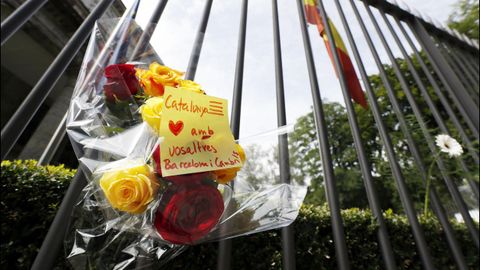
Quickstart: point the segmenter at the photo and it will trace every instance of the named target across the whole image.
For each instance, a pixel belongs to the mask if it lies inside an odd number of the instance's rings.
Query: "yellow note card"
[[[228,123],[227,101],[222,99],[192,92],[181,88],[166,87],[164,95],[164,105],[162,109],[162,119],[160,125],[160,133],[164,138],[160,147],[162,176],[169,176],[217,170],[242,166],[242,162],[236,148],[233,136]]]

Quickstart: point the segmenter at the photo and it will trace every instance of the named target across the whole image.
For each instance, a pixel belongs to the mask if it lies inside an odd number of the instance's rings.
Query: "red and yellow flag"
[[[364,108],[368,108],[364,93],[360,85],[359,81],[352,63],[345,46],[338,32],[332,22],[328,19],[329,24],[334,38],[336,50],[340,60],[347,83],[350,95],[353,100]],[[335,66],[331,49],[326,32],[325,31],[322,19],[318,10],[316,0],[304,0],[306,17],[308,23],[316,25],[320,34],[324,40],[328,52],[333,65]],[[335,71],[338,77],[338,72],[335,67]]]

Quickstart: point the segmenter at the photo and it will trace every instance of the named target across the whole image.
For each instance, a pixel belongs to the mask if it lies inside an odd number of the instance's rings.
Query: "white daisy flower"
[[[444,134],[441,134],[436,136],[436,144],[440,149],[440,151],[446,153],[451,157],[456,157],[460,156],[463,152],[463,149],[461,145],[453,138],[448,135]]]

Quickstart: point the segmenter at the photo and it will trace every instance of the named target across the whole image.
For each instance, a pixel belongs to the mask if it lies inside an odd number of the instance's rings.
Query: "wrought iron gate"
[[[317,0],[321,17],[328,18],[323,4],[333,5],[339,15],[348,41],[366,92],[367,98],[383,143],[396,186],[415,239],[417,249],[425,269],[435,269],[430,252],[421,227],[389,134],[382,118],[382,113],[363,63],[364,59],[357,46],[359,37],[368,45],[411,153],[424,179],[427,174],[425,160],[421,155],[401,109],[377,48],[380,44],[373,44],[372,35],[379,39],[411,108],[425,140],[433,156],[435,148],[433,137],[428,129],[417,99],[413,94],[385,36],[385,31],[392,36],[403,57],[414,80],[437,125],[443,134],[451,134],[449,127],[426,88],[431,87],[464,143],[470,149],[474,149],[474,141],[479,141],[479,109],[478,105],[479,85],[479,50],[478,43],[438,25],[393,3],[381,0],[344,0]],[[60,77],[88,37],[95,22],[114,1],[102,0],[91,12],[47,70],[15,113],[1,131],[2,159],[3,161]],[[302,0],[291,0],[297,2],[298,13],[309,77],[314,114],[328,202],[332,219],[332,230],[339,269],[351,269],[348,255],[331,157],[322,102]],[[337,72],[345,102],[347,114],[370,207],[379,225],[378,240],[385,269],[396,269],[396,264],[371,173],[371,166],[367,159],[356,115],[348,90],[347,80],[342,72]],[[50,269],[60,249],[73,205],[86,182],[79,169],[68,190],[33,265],[32,269]],[[242,0],[241,4],[231,122],[232,133],[238,138],[239,134],[248,10],[248,0]],[[286,120],[280,31],[277,1],[272,0],[273,42],[275,65],[277,116],[278,127],[287,124]],[[2,45],[45,4],[48,0],[28,0],[3,22],[1,28],[1,41]],[[467,269],[467,265],[442,204],[433,187],[430,195],[431,207],[443,227],[450,250],[459,269]],[[187,79],[194,79],[202,48],[204,34],[207,30],[213,0],[206,0],[202,16],[193,47],[186,75]],[[478,249],[479,245],[479,232],[457,187],[448,174],[443,173],[444,182]],[[291,226],[282,230],[283,264],[284,269],[295,269],[294,237]],[[290,182],[288,144],[286,135],[280,135],[279,140],[279,158],[281,180],[285,182]],[[48,164],[65,134],[65,117],[39,160],[41,164]],[[230,269],[232,246],[230,239],[219,243],[218,269]],[[143,40],[147,45],[150,37],[164,10],[168,7],[167,0],[158,0],[150,22],[152,27],[146,30]],[[461,163],[462,170],[469,171],[469,161],[479,165],[478,152],[472,150]],[[421,79],[407,51],[412,51],[428,81],[428,86]],[[332,30],[324,18],[325,30],[331,47],[335,47]],[[347,18],[343,11],[346,4],[353,8],[354,18]],[[362,33],[354,37],[350,28],[351,24],[359,24]],[[335,66],[342,67],[338,53],[334,50],[332,54]],[[478,183],[470,181],[470,185],[478,201]],[[442,173],[446,165],[439,158],[436,165]],[[373,24],[375,32],[369,31],[364,23],[368,20]],[[367,17],[361,15],[359,8],[365,8]],[[374,15],[371,10],[376,10],[380,17]],[[387,25],[383,30],[379,24]]]

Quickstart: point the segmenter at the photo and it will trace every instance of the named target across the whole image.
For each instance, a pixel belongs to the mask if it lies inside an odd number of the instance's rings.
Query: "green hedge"
[[[294,224],[296,251],[296,263],[297,269],[336,269],[335,253],[332,235],[330,215],[327,206],[314,206],[308,205],[301,208],[300,214]],[[385,269],[382,263],[376,235],[377,226],[370,211],[357,209],[342,210],[342,216],[344,220],[346,237],[352,269]],[[233,252],[232,263],[232,269],[281,269],[282,262],[280,236],[280,231],[273,231],[250,236],[233,239],[232,248]],[[405,217],[387,211],[385,215],[389,233],[397,263],[399,269],[423,269],[414,242],[410,227]],[[165,269],[215,269],[217,254],[217,243],[194,246],[183,254],[169,262]],[[420,220],[425,232],[427,241],[436,266],[440,269],[457,269],[449,251],[443,231],[435,219]],[[478,251],[467,230],[462,224],[454,223],[454,230],[471,269],[478,269]]]
[[[59,167],[37,167],[34,161],[16,162],[2,162],[1,183],[1,209],[3,216],[1,226],[1,269],[29,269],[69,181],[75,172]],[[294,226],[296,250],[296,264],[298,269],[336,269],[334,246],[332,236],[329,212],[327,206],[315,206],[307,205],[302,208]],[[349,209],[341,212],[345,223],[345,230],[350,259],[353,269],[384,269],[376,239],[377,226],[370,212],[358,209]],[[281,269],[282,264],[280,231],[272,231],[233,239],[232,269]],[[397,263],[400,269],[422,269],[410,227],[405,217],[386,211],[385,216]],[[209,243],[192,247],[160,269],[216,269],[218,243]],[[427,219],[421,218],[421,224],[425,231],[427,241],[436,266],[440,269],[456,269],[447,244],[442,228],[434,218]],[[477,269],[479,261],[477,250],[468,232],[463,224],[453,223],[456,236],[462,247],[463,252],[471,269]],[[65,268],[65,262],[60,262],[59,268]]]
[[[1,165],[0,210],[1,215],[0,242],[1,253],[0,257],[1,269],[29,269],[46,234],[69,183],[75,172],[62,166],[36,166],[37,162],[32,160],[24,161],[2,161]]]

